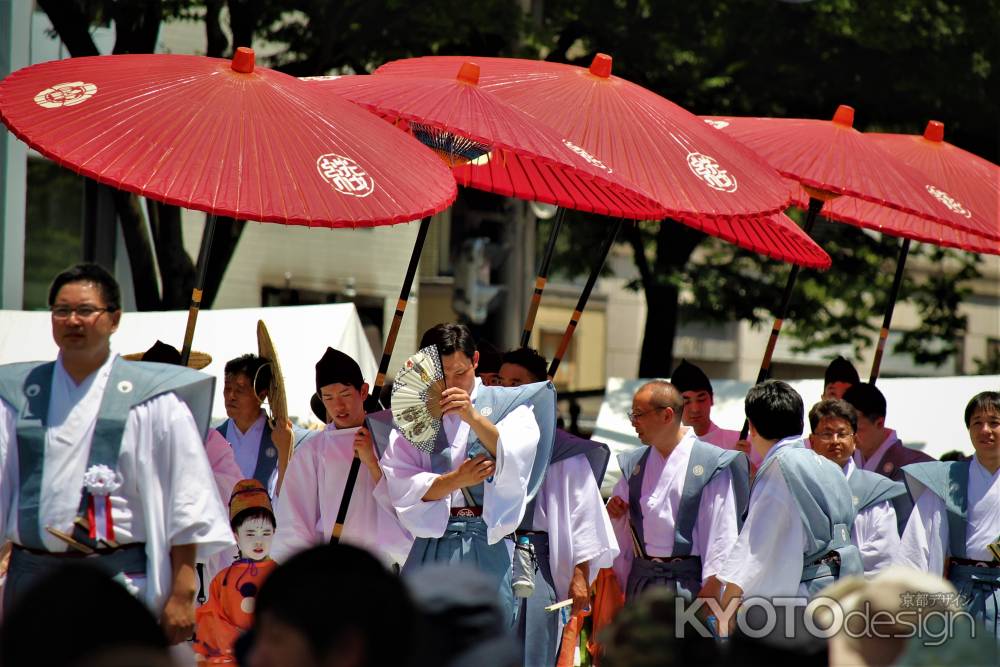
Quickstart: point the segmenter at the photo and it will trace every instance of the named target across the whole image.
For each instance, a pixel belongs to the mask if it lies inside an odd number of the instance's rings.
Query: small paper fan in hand
[[[420,350],[407,360],[394,379],[391,400],[393,421],[398,431],[414,446],[426,452],[431,452],[441,427],[441,394],[445,388],[443,369],[436,346],[430,346]]]

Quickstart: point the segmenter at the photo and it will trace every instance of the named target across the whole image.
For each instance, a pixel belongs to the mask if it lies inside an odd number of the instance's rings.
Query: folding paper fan
[[[285,424],[288,419],[287,403],[283,377],[277,355],[264,322],[260,319],[257,326],[258,350],[259,356],[268,361],[271,367],[271,380],[268,389],[268,401],[271,413],[272,424]],[[255,380],[255,392],[256,390],[256,378]]]
[[[396,429],[414,446],[429,453],[433,450],[434,443],[441,428],[441,394],[445,388],[443,369],[436,346],[429,346],[422,349],[407,359],[396,376],[393,385],[391,402],[393,419]]]

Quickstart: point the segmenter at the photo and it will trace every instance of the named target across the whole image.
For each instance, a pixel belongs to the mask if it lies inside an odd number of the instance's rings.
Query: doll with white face
[[[236,664],[233,649],[236,639],[252,625],[256,596],[264,580],[277,565],[269,556],[276,527],[276,521],[267,491],[259,481],[249,479],[240,481],[235,485],[230,501],[230,522],[240,553],[239,559],[216,575],[209,588],[209,600],[196,611],[196,639],[193,646],[201,664]]]

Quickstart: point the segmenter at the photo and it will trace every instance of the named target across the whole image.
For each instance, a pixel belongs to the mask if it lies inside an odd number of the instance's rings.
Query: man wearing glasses
[[[870,578],[894,562],[899,551],[900,543],[894,502],[906,495],[905,485],[878,474],[858,468],[853,459],[856,446],[857,412],[849,403],[840,399],[822,400],[813,406],[809,413],[811,432],[809,439],[812,450],[842,467],[852,494],[852,501],[857,514],[851,530],[851,541],[859,549],[866,578]]]
[[[110,351],[110,336],[117,330],[121,317],[119,288],[111,274],[95,264],[79,264],[56,276],[49,293],[53,337],[60,351],[55,362],[12,364],[0,367],[0,536],[14,544],[4,592],[4,605],[7,612],[36,580],[68,561],[84,559],[105,569],[158,614],[168,639],[176,644],[190,637],[194,624],[195,562],[232,544],[232,536],[212,475],[202,442],[207,427],[214,381],[210,377],[179,366],[125,361]]]
[[[748,461],[744,453],[719,448],[698,440],[693,429],[680,424],[685,400],[670,382],[657,380],[646,383],[636,392],[628,416],[643,445],[619,457],[622,477],[616,485],[607,506],[621,548],[614,569],[629,601],[653,585],[667,585],[689,601],[696,597],[719,597],[720,584],[716,576],[737,540],[738,522],[748,499]]]

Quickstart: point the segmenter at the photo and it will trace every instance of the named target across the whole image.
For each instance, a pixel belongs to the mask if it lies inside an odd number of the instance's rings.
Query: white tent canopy
[[[315,421],[308,402],[315,391],[315,364],[329,346],[341,350],[356,360],[370,385],[378,368],[353,303],[340,304],[220,310],[204,310],[199,315],[193,348],[211,355],[214,361],[202,371],[217,377],[212,414],[215,422],[225,417],[222,376],[226,361],[246,353],[257,353],[256,325],[262,319],[267,327],[284,373],[289,414],[301,421]],[[49,312],[2,310],[0,314],[0,363],[54,359],[58,352],[51,333]],[[180,349],[187,321],[187,311],[160,312],[126,312],[111,342],[113,351],[122,354],[146,351],[158,339]]]
[[[903,443],[937,458],[947,451],[958,450],[970,455],[973,451],[964,422],[964,409],[969,400],[981,391],[1000,391],[1000,375],[933,378],[897,378],[879,379],[877,385],[886,398],[887,404],[886,426],[895,430]],[[620,378],[609,378],[605,395],[592,438],[610,445],[614,455],[626,451],[640,444],[626,415],[635,392],[646,380],[627,380]],[[752,383],[727,380],[713,381],[714,397],[712,420],[722,428],[740,430],[744,420],[744,398]],[[823,380],[795,380],[789,383],[803,398],[806,413],[822,396]],[[613,455],[602,490],[606,496],[622,474]],[[808,416],[804,420],[805,433],[809,432]]]

